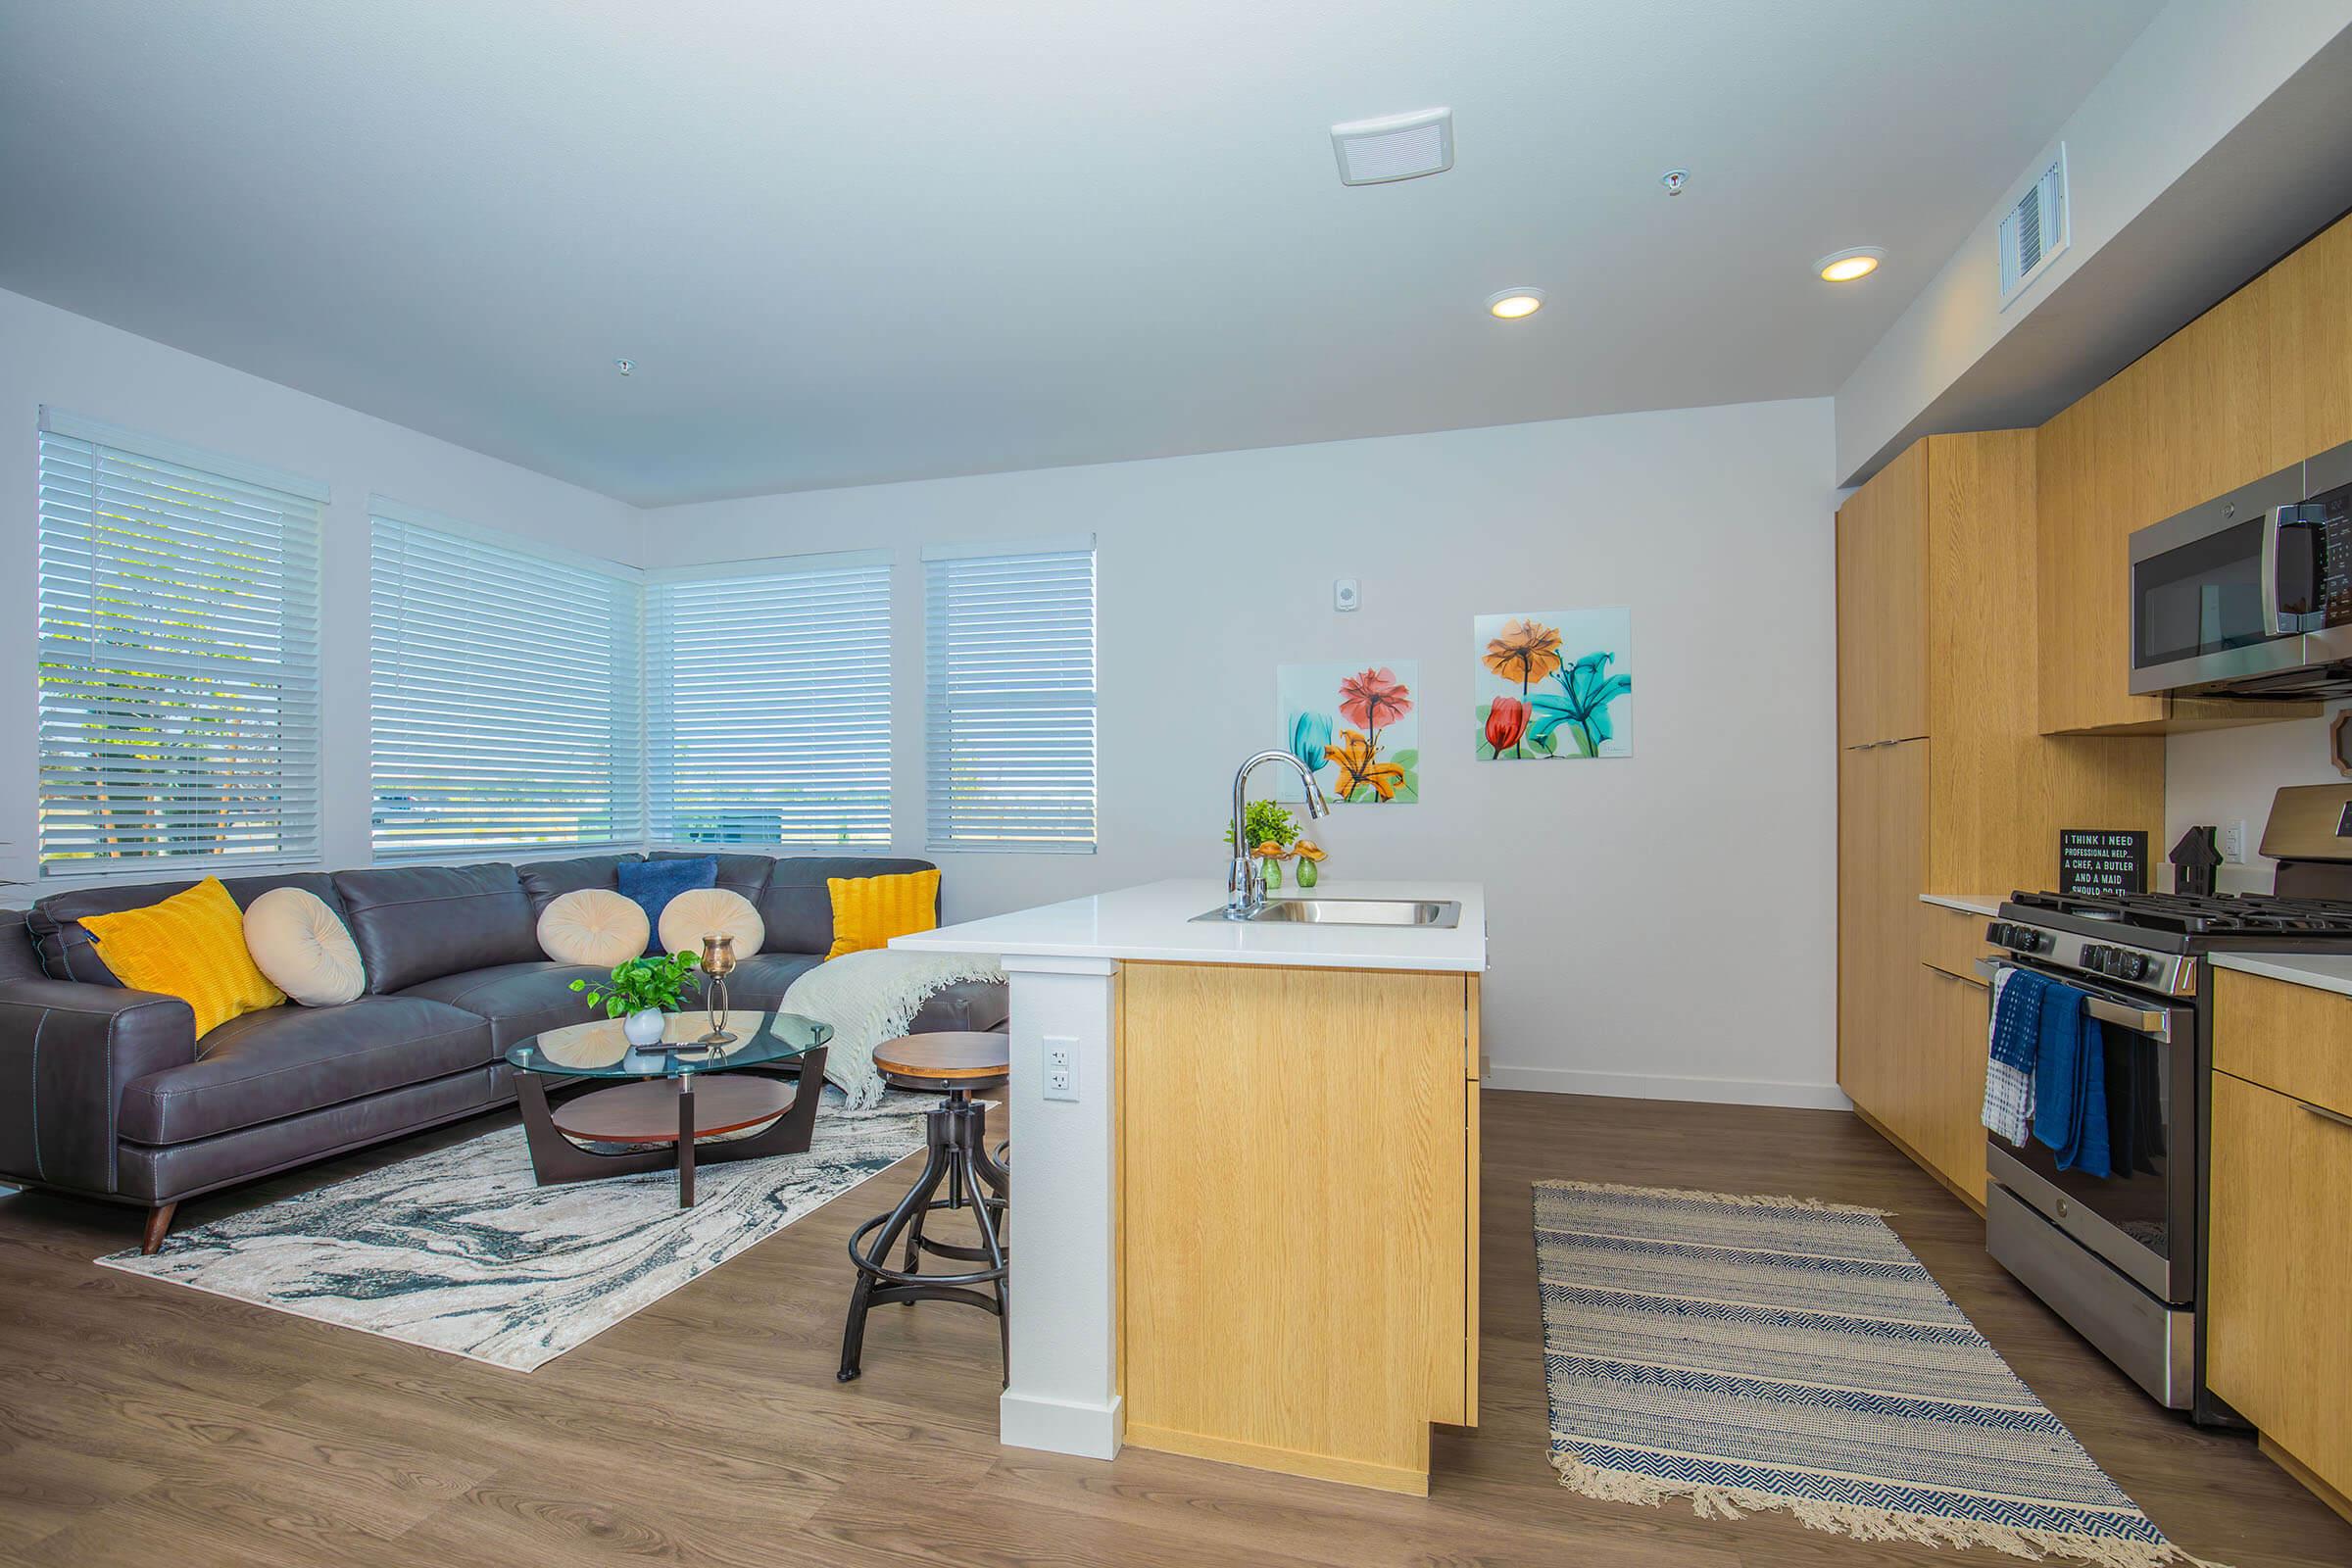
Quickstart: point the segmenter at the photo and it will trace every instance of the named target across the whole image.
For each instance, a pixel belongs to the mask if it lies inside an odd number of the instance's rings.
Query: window
[[[1095,563],[1091,539],[983,549],[926,548],[928,839],[934,850],[1093,851],[1096,841]]]
[[[636,844],[644,831],[640,575],[628,568],[482,532],[376,498],[371,503],[371,837],[376,858]]]
[[[784,846],[884,846],[890,843],[891,697],[890,557],[876,551],[651,573],[647,620],[651,835],[657,843]]]
[[[199,861],[206,868],[316,858],[319,849],[318,549],[323,485],[158,442],[44,408],[38,441],[38,857],[46,875]]]

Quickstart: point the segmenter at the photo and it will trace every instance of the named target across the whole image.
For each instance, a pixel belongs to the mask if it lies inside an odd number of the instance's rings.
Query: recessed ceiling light
[[[1818,275],[1825,281],[1841,282],[1857,280],[1876,270],[1886,253],[1879,247],[1857,247],[1837,252],[1822,258],[1815,264]]]
[[[1515,287],[1502,290],[1489,297],[1486,306],[1491,315],[1498,318],[1507,320],[1523,318],[1533,315],[1543,307],[1545,297],[1543,290],[1531,287]]]

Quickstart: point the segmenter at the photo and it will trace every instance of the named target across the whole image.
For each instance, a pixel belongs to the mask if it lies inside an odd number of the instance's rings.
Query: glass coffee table
[[[693,1206],[696,1166],[804,1152],[809,1148],[832,1027],[794,1013],[739,1009],[726,1013],[725,1028],[737,1037],[733,1044],[709,1049],[688,1044],[710,1028],[707,1011],[669,1014],[663,1044],[644,1049],[629,1044],[618,1019],[601,1019],[545,1032],[509,1049],[505,1060],[515,1072],[522,1119],[538,1185],[547,1186],[676,1167],[680,1207]],[[546,1092],[550,1080],[607,1080],[610,1085],[551,1102]]]

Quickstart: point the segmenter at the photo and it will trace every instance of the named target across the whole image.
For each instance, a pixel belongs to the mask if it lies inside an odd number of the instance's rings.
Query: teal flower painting
[[[1632,753],[1632,678],[1630,670],[1630,609],[1616,608],[1475,617],[1474,630],[1479,665],[1475,680],[1478,758],[1485,760],[1533,760],[1630,757]]]
[[[1417,666],[1411,662],[1364,662],[1278,665],[1277,681],[1284,746],[1306,767],[1334,805],[1391,805],[1415,803],[1419,800]],[[1294,802],[1301,797],[1294,775],[1286,785],[1277,780],[1279,798]]]

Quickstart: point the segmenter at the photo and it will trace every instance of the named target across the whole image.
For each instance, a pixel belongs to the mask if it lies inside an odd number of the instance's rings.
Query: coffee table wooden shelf
[[[681,1207],[692,1207],[697,1166],[804,1152],[810,1146],[831,1027],[794,1013],[735,1010],[725,1016],[735,1043],[712,1049],[678,1049],[708,1030],[708,1015],[699,1011],[669,1017],[663,1048],[631,1047],[618,1020],[605,1019],[546,1032],[508,1051],[506,1060],[515,1071],[521,1113],[537,1181],[542,1187],[675,1167]],[[612,1079],[611,1085],[551,1102],[548,1082]]]

